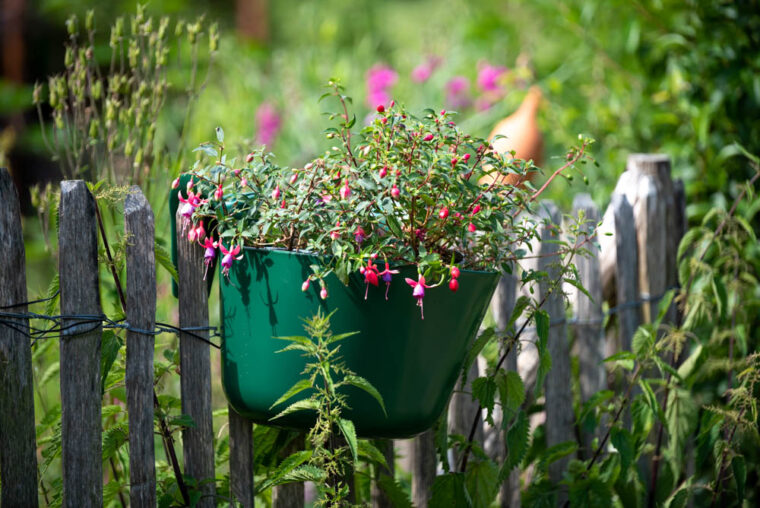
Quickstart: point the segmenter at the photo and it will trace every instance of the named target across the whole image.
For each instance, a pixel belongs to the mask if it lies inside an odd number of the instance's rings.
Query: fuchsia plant
[[[241,245],[305,251],[326,256],[301,285],[306,292],[313,281],[319,282],[321,299],[329,298],[324,278],[334,275],[347,285],[350,273],[360,273],[365,285],[365,298],[381,281],[385,283],[385,297],[400,265],[416,265],[417,280],[406,278],[422,315],[425,293],[446,284],[453,293],[459,289],[461,269],[496,271],[509,268],[509,262],[520,255],[509,248],[532,239],[536,226],[519,217],[546,187],[534,191],[529,183],[517,188],[492,177],[487,185],[479,183],[493,173],[525,173],[539,170],[530,163],[494,153],[488,142],[460,131],[451,112],[426,110],[418,119],[391,101],[374,107],[377,114],[368,126],[354,133],[356,118],[349,112],[342,86],[332,81],[330,93],[339,109],[329,117],[338,124],[326,130],[326,135],[336,146],[300,169],[275,166],[271,155],[259,149],[238,160],[226,158],[223,131],[217,128],[217,143],[205,143],[199,148],[207,162],[196,163],[186,197],[181,196],[183,214],[197,233],[189,240],[199,242],[206,250],[207,265],[213,260],[217,246],[222,252],[222,272],[226,277],[241,253]],[[551,180],[584,158],[588,141],[569,153],[564,165],[549,176]],[[395,78],[391,70],[375,68],[377,87],[386,88]],[[199,235],[197,227],[205,221],[208,232]],[[210,201],[199,196],[214,196]]]

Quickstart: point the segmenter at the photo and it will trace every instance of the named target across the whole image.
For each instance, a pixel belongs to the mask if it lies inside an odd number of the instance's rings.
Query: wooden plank
[[[191,417],[195,425],[191,428],[184,428],[182,433],[185,464],[185,474],[200,483],[202,494],[198,507],[215,507],[214,439],[211,402],[211,389],[210,354],[208,344],[193,336],[198,335],[208,339],[208,331],[193,331],[192,335],[188,333],[180,333],[181,404],[183,413]],[[203,249],[196,243],[189,242],[186,237],[187,229],[179,212],[176,217],[177,223],[177,244],[179,287],[178,293],[179,319],[180,328],[208,327],[208,290],[204,275]]]
[[[0,492],[0,506],[38,506],[36,450],[32,369],[28,319],[4,317],[8,324],[0,324],[0,477],[2,481]],[[9,172],[4,168],[0,168],[0,243],[3,247],[3,254],[0,258],[0,312],[17,313],[27,313],[27,306],[17,304],[27,301],[25,269],[25,252],[21,226],[19,202],[16,189]]]
[[[253,461],[253,442],[252,435],[253,425],[250,420],[238,414],[232,407],[228,405],[230,460],[230,488],[233,501],[244,508],[253,508],[254,504]]]
[[[548,314],[550,321],[548,348],[552,361],[552,365],[545,382],[546,439],[548,447],[567,441],[575,440],[574,425],[575,418],[572,406],[570,352],[565,322],[565,304],[560,285],[554,286],[560,275],[557,255],[560,246],[552,241],[559,240],[561,215],[557,207],[550,200],[540,204],[539,217],[549,222],[539,226],[540,244],[535,251],[538,256],[538,270],[547,272],[548,278],[539,282],[535,296],[539,303],[546,298],[543,308]],[[552,481],[557,482],[561,480],[562,474],[570,460],[574,458],[572,454],[550,465],[549,470]]]
[[[130,474],[130,504],[134,507],[154,507],[156,503],[156,484],[153,423],[154,418],[153,395],[154,374],[153,363],[155,336],[151,333],[142,333],[128,329],[126,336],[126,387],[129,424]],[[125,231],[128,237],[126,252],[127,278],[127,298],[126,318],[130,327],[149,332],[155,328],[156,300],[156,275],[154,239],[154,217],[151,207],[139,187],[133,185],[124,203]]]
[[[63,318],[60,344],[60,382],[62,411],[61,422],[63,491],[63,507],[102,506],[101,387],[100,376],[101,322],[84,322],[80,319],[67,319]],[[84,181],[61,181],[61,197],[59,215],[59,248],[60,306],[62,315],[101,315],[98,269],[98,244],[95,211],[95,202]]]
[[[305,491],[303,482],[295,482],[276,486],[272,488],[272,508],[303,508],[305,501]],[[304,436],[300,433],[284,448],[280,456],[281,460],[286,458],[292,454],[304,449]],[[353,479],[353,474],[348,474],[343,480],[348,483],[352,494],[354,490]],[[348,446],[345,441],[339,439],[341,446]],[[350,495],[349,499],[354,499]]]
[[[497,333],[503,336],[508,332],[514,330],[505,330],[510,318],[515,304],[517,292],[517,277],[513,274],[503,274],[498,285],[491,302],[491,311],[496,324]],[[520,491],[519,468],[512,471],[500,487],[500,506],[504,508],[520,508]],[[507,356],[504,368],[509,371],[517,372],[517,348],[513,347]],[[499,458],[502,462],[506,457],[506,435],[499,425],[500,430],[497,441],[499,450]],[[500,414],[496,423],[500,424],[503,419],[503,414]],[[502,408],[498,407],[498,412],[500,413]]]
[[[448,413],[448,425],[449,433],[463,435],[466,439],[470,434],[474,418],[478,415],[473,441],[477,443],[482,447],[484,440],[484,432],[482,416],[479,403],[472,395],[472,381],[480,376],[479,362],[475,361],[471,366],[465,380],[460,377],[450,401]],[[454,461],[452,467],[458,469],[462,459],[462,452],[457,448],[453,450]]]
[[[578,274],[579,281],[589,294],[591,299],[579,290],[573,287],[574,317],[576,321],[574,327],[579,365],[579,376],[582,402],[588,401],[592,395],[606,387],[606,372],[603,362],[605,355],[605,341],[602,329],[602,291],[598,251],[593,240],[584,246],[589,255],[581,255],[574,258]],[[599,211],[588,194],[578,194],[573,201],[573,215],[577,217],[582,213],[585,221],[580,232],[586,236],[579,235],[577,242],[584,241],[593,234],[600,218]],[[583,450],[590,450],[593,434],[582,435]]]
[[[615,228],[615,246],[616,258],[615,269],[617,314],[621,349],[630,351],[632,338],[635,331],[641,323],[640,306],[635,303],[638,299],[638,249],[632,208],[625,195],[615,193],[612,197],[611,204]]]
[[[432,492],[432,486],[435,480],[437,460],[436,461],[435,439],[433,430],[428,430],[416,437],[413,441],[412,455],[411,459],[412,465],[412,501],[414,505],[418,507],[427,506]]]
[[[378,480],[382,474],[394,479],[395,471],[395,457],[393,440],[387,439],[376,439],[374,442],[375,446],[380,450],[384,457],[388,466],[387,469],[380,466],[375,467],[374,480],[372,484],[371,496],[372,508],[393,508],[393,504],[387,494],[378,484]]]

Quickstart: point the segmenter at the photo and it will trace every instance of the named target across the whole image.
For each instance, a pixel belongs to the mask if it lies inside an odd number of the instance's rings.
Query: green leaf
[[[337,424],[346,440],[352,455],[354,464],[358,463],[358,442],[354,425],[350,420],[339,418]]]
[[[60,362],[52,362],[46,369],[38,382],[38,387],[44,387],[53,377],[57,376],[60,370]]]
[[[442,414],[433,426],[436,450],[437,454],[442,466],[443,471],[447,474],[450,470],[450,466],[448,458],[448,418],[447,420],[449,406],[448,408],[448,404]]]
[[[317,401],[310,399],[300,400],[295,402],[289,406],[284,410],[275,416],[269,419],[270,421],[278,419],[287,415],[298,411],[307,410],[312,410],[316,411],[319,409],[319,405]]]
[[[369,381],[362,377],[353,374],[349,374],[344,376],[343,382],[358,388],[364,391],[373,397],[378,402],[387,417],[387,413],[382,396],[379,392]]]
[[[126,443],[128,438],[128,428],[126,423],[119,423],[112,427],[107,429],[103,432],[102,445],[102,459],[106,460],[114,456],[120,447]]]
[[[671,497],[669,502],[666,508],[685,508],[687,504],[689,496],[689,487],[684,487],[679,490]]]
[[[634,354],[638,357],[646,356],[648,352],[650,352],[654,345],[654,337],[647,325],[642,325],[636,329],[632,338],[632,343],[631,348]]]
[[[499,484],[498,479],[498,470],[496,465],[490,460],[485,460],[473,464],[466,473],[465,484],[474,508],[488,508],[494,500],[498,491]]]
[[[475,340],[472,346],[468,351],[462,369],[462,375],[461,377],[463,386],[466,381],[470,368],[478,356],[484,348],[495,336],[493,327],[487,327]]]
[[[625,428],[613,427],[610,432],[610,439],[612,444],[620,455],[622,471],[625,472],[634,459],[635,450],[632,436]]]
[[[111,330],[106,330],[102,332],[101,343],[101,395],[105,393],[105,387],[107,376],[117,357],[122,344],[121,339]]]
[[[207,155],[214,158],[218,157],[218,151],[209,144],[202,144],[197,148],[193,150],[194,151],[192,152],[201,151]]]
[[[509,331],[522,314],[526,307],[530,306],[531,300],[528,296],[523,295],[518,298],[515,304],[511,315],[508,323],[505,328],[505,332]]]
[[[628,370],[633,370],[634,364],[635,359],[636,361],[636,355],[629,351],[622,351],[612,355],[604,359],[604,362],[615,362],[619,366]]]
[[[644,397],[646,401],[653,413],[661,422],[665,421],[664,415],[655,395],[647,379],[640,379],[638,383],[642,389]]]
[[[475,378],[472,383],[472,394],[473,398],[477,399],[480,405],[487,410],[487,420],[492,421],[491,417],[495,402],[495,396],[497,389],[496,383],[491,376]]]
[[[216,137],[219,143],[223,143],[224,141],[224,132],[222,128],[220,127],[216,127],[215,131],[216,135]]]
[[[534,392],[536,393],[540,393],[546,376],[551,369],[552,362],[551,355],[547,347],[539,350],[539,363],[536,378]]]
[[[511,371],[499,370],[495,377],[495,382],[498,388],[501,402],[504,409],[515,411],[521,406],[525,399],[525,388],[522,380],[517,372]]]
[[[180,414],[182,415],[171,417],[169,420],[169,425],[185,428],[195,428],[196,424],[191,416],[187,414]]]
[[[428,506],[431,508],[472,508],[473,504],[467,491],[465,484],[465,475],[462,473],[449,473],[436,477],[431,490],[431,497]]]
[[[179,279],[177,269],[172,261],[170,253],[162,246],[156,242],[154,244],[154,253],[156,262],[169,273],[172,278],[177,283]]]
[[[662,321],[671,306],[674,297],[676,293],[675,290],[671,289],[666,292],[658,304],[658,314],[655,328],[657,328]]]
[[[297,382],[284,394],[275,402],[270,406],[270,410],[271,409],[281,404],[297,394],[305,390],[312,388],[311,380],[307,379],[302,379]]]
[[[678,373],[681,379],[685,379],[691,375],[694,370],[701,362],[701,358],[703,349],[701,344],[698,344],[694,349],[687,359],[680,365],[678,369]]]
[[[413,508],[411,501],[404,490],[398,482],[388,475],[383,473],[380,476],[378,480],[378,484],[387,497],[390,502],[391,506],[399,508]]]
[[[745,494],[745,489],[747,474],[746,462],[744,456],[738,455],[733,457],[731,463],[733,474],[737,489],[737,496],[740,502],[744,500]]]
[[[511,470],[519,464],[523,459],[529,447],[530,437],[530,425],[526,412],[521,410],[507,433],[506,442],[506,451],[507,455],[500,474],[500,480],[504,481]]]
[[[388,465],[385,457],[383,454],[372,442],[365,439],[360,439],[358,442],[358,456],[372,462],[374,462],[387,469]]]
[[[345,339],[359,334],[361,332],[356,331],[340,334],[330,336],[329,338],[325,340],[325,344],[328,345],[338,342]]]
[[[559,443],[548,448],[540,455],[539,466],[544,472],[549,465],[565,457],[574,453],[578,449],[578,444],[573,441],[564,441],[566,442]]]
[[[595,303],[593,298],[586,288],[577,280],[569,277],[564,277],[563,280],[577,289],[588,298],[590,302]]]
[[[536,331],[538,338],[538,345],[539,349],[545,349],[548,339],[548,334],[549,330],[550,320],[549,316],[547,312],[543,310],[537,310],[535,313],[535,317]]]
[[[532,508],[556,508],[558,505],[556,497],[557,487],[547,479],[542,479],[531,484],[525,492],[522,498],[522,505]]]

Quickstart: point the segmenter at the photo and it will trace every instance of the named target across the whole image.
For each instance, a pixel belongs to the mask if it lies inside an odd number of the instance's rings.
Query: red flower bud
[[[471,233],[474,233],[476,230],[476,228],[474,224],[469,222],[468,229]]]
[[[382,105],[378,105],[376,109],[378,113],[383,113],[385,111],[385,107],[381,104]]]
[[[431,141],[433,139],[433,135],[432,133],[428,133],[423,139],[425,141]]]
[[[310,280],[308,279],[304,281],[301,288],[304,292],[308,290],[310,285]]]
[[[454,266],[451,269],[451,276],[455,279],[459,277],[460,273],[460,271],[458,267]]]
[[[394,198],[398,198],[400,194],[400,191],[396,185],[394,184],[391,190],[391,196]]]
[[[246,162],[248,163],[252,162],[254,158],[254,154],[253,153],[249,153],[246,158]]]
[[[384,166],[380,169],[379,174],[380,178],[384,178],[387,174],[387,166]]]
[[[442,219],[446,219],[448,217],[449,213],[449,212],[448,208],[444,206],[440,211],[439,213],[439,217]]]
[[[472,210],[471,214],[474,215],[478,213],[481,209],[480,205],[478,204],[476,204],[474,208]]]
[[[450,280],[449,284],[449,288],[452,292],[456,292],[459,288],[459,284],[457,279],[455,278],[454,278]]]
[[[455,156],[454,158],[452,158],[451,162],[452,166],[456,166],[457,162],[458,164],[458,160]]]
[[[470,154],[468,153],[466,153],[462,158],[464,162],[467,162],[470,158]]]

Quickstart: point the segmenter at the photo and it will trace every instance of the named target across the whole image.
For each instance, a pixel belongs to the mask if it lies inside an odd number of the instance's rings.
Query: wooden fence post
[[[498,334],[505,334],[511,331],[506,328],[514,308],[517,291],[517,279],[515,274],[503,274],[492,299],[491,308]],[[520,508],[520,495],[519,468],[512,471],[500,487],[500,506],[504,508]],[[506,457],[506,434],[499,425],[497,444],[499,451],[499,459],[503,461]],[[505,361],[505,370],[517,372],[517,348],[513,347]],[[505,417],[502,412],[501,418]]]
[[[126,318],[130,327],[145,331],[145,334],[128,328],[126,336],[126,387],[129,424],[130,476],[130,504],[134,507],[154,507],[156,503],[156,477],[155,473],[153,384],[154,377],[153,362],[155,338],[153,332],[155,325],[156,303],[156,275],[154,237],[155,224],[152,209],[139,187],[132,186],[124,204],[125,230],[128,237],[126,252],[127,273]]]
[[[102,492],[102,473],[100,353],[102,329],[98,269],[98,247],[94,199],[83,180],[61,181],[61,196],[59,216],[59,248],[60,306],[62,315],[88,315],[94,317],[90,320],[62,318],[60,345],[60,381],[62,414],[61,421],[63,491],[63,507],[101,506],[103,501]]]
[[[560,270],[557,265],[560,261],[556,255],[560,247],[552,241],[559,240],[559,226],[561,222],[561,215],[557,207],[551,202],[541,202],[539,217],[549,222],[539,226],[540,245],[534,250],[538,256],[538,270],[548,273],[548,278],[539,282],[535,297],[539,302],[546,298],[543,308],[549,315],[550,323],[548,341],[548,349],[552,362],[551,369],[546,377],[545,384],[546,439],[548,447],[567,441],[575,441],[573,404],[572,403],[571,382],[570,353],[565,321],[565,304],[561,292],[562,282],[555,286],[560,275]],[[570,455],[550,465],[549,470],[552,481],[559,482],[568,463],[574,456]]]
[[[449,403],[448,416],[448,425],[449,433],[462,435],[468,437],[472,426],[474,415],[479,414],[473,441],[482,445],[484,441],[484,429],[482,417],[479,404],[472,394],[472,384],[473,380],[479,377],[480,371],[478,362],[474,361],[467,374],[466,382],[461,376],[454,389],[461,392],[454,392]],[[462,457],[462,451],[455,449],[453,454],[454,462],[452,468],[458,468]]]
[[[180,363],[182,412],[192,418],[195,426],[183,429],[183,448],[185,464],[185,474],[199,482],[202,493],[198,506],[212,508],[215,504],[214,439],[211,402],[210,361],[209,345],[188,333],[180,332]],[[177,243],[179,287],[179,324],[182,329],[208,326],[208,290],[204,275],[203,249],[194,242],[189,242],[186,237],[187,228],[179,211],[176,217],[177,225]],[[192,334],[208,339],[208,331],[196,330]]]
[[[603,362],[605,355],[605,342],[602,330],[602,293],[598,253],[595,240],[585,245],[588,255],[576,256],[574,259],[578,273],[579,282],[591,296],[591,300],[582,292],[574,288],[574,317],[576,321],[574,327],[579,365],[581,399],[584,403],[595,393],[606,387],[606,372]],[[577,218],[582,211],[585,221],[581,231],[585,232],[586,237],[579,236],[577,240],[581,241],[593,234],[599,221],[599,211],[588,194],[578,194],[573,201],[573,213]],[[584,435],[581,440],[585,450],[590,450],[592,435]]]
[[[1,317],[7,323],[0,323],[0,476],[2,483],[0,506],[38,507],[36,449],[32,368],[28,318]],[[27,306],[18,304],[27,301],[25,269],[25,252],[21,226],[19,201],[11,176],[5,168],[0,168],[0,241],[4,251],[0,258],[0,312],[27,313]]]
[[[232,407],[228,406],[230,456],[229,460],[230,480],[230,488],[233,505],[235,501],[245,508],[253,508],[254,504],[253,463],[253,446],[252,433],[253,425],[250,420],[238,414]]]
[[[436,456],[434,430],[428,430],[416,437],[413,441],[411,457],[412,471],[412,501],[414,505],[418,507],[427,506],[429,500],[432,492],[432,486],[435,480],[437,463]]]
[[[636,303],[638,299],[638,249],[636,239],[636,234],[632,208],[624,194],[614,193],[610,205],[613,211],[616,260],[615,267],[616,293],[616,301],[620,343],[620,349],[630,351],[632,338],[635,331],[641,323],[640,305]]]

